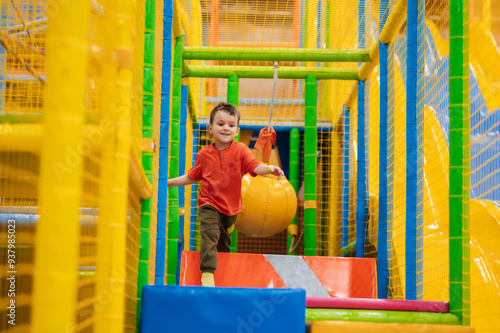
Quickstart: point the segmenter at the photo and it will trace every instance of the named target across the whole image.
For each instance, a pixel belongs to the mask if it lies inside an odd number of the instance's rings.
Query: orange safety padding
[[[376,298],[376,270],[375,259],[371,258],[355,258],[333,257],[309,257],[303,256],[304,259],[323,285],[331,297],[371,298]]]
[[[244,287],[267,288],[287,288],[267,259],[263,255],[257,254],[233,253],[218,253],[218,267],[214,274],[215,284],[218,287]],[[181,269],[179,283],[181,285],[201,285],[200,256],[198,251],[183,251],[181,259]]]
[[[360,322],[338,321],[316,321],[312,323],[311,329],[311,333],[329,333],[333,332],[338,333],[350,333],[354,332],[359,333],[363,332],[368,333],[382,332],[383,333],[399,333],[403,332],[408,333],[471,333],[475,332],[474,328],[470,327],[454,325],[428,324],[417,324],[395,323],[380,323]]]

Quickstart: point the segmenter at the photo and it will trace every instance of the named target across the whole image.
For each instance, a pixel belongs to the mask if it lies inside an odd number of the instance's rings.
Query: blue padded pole
[[[388,182],[387,177],[387,139],[388,135],[387,131],[388,107],[388,45],[379,42],[380,80],[380,118],[379,141],[380,146],[379,157],[379,205],[378,228],[377,265],[377,297],[383,299],[387,298],[389,278],[387,251],[387,186]],[[379,24],[379,34],[382,30],[388,16],[388,0],[381,0],[379,6],[380,23]]]
[[[364,257],[365,239],[366,221],[365,210],[367,206],[367,197],[366,186],[367,182],[365,166],[365,118],[365,81],[358,81],[358,120],[357,137],[358,145],[357,168],[357,175],[356,184],[357,188],[356,209],[356,257]],[[364,38],[365,34],[365,0],[359,0],[358,5],[358,42],[359,48],[364,48],[365,42]]]
[[[350,113],[347,107],[343,106],[344,125],[343,132],[343,162],[342,185],[341,215],[341,249],[347,246],[349,242],[349,180],[350,171],[349,158],[349,152],[350,148],[349,137],[349,130],[350,132],[349,121]]]
[[[186,136],[188,111],[187,107],[188,95],[188,85],[181,85],[181,102],[180,125],[180,138],[179,161],[179,166],[180,174],[185,174],[186,166],[186,152],[187,154]],[[182,252],[186,247],[184,234],[185,214],[179,214],[179,238],[177,258],[176,283],[179,284],[181,258]],[[182,211],[185,207],[185,187],[181,185],[178,189],[178,198],[179,210]]]
[[[367,221],[366,215],[367,211],[367,178],[365,166],[365,153],[366,149],[365,134],[365,81],[358,81],[358,114],[357,137],[358,145],[357,168],[357,175],[356,184],[357,188],[356,223],[356,257],[364,257],[364,251],[366,242],[365,237],[365,233]]]
[[[196,229],[197,211],[197,195],[198,183],[196,183],[191,185],[191,203],[190,226],[190,239],[189,250],[194,252],[195,248]],[[193,129],[192,152],[192,166],[194,166],[198,150],[199,140],[199,125],[193,125]]]
[[[160,129],[158,190],[157,235],[155,281],[156,286],[165,284],[166,240],[167,202],[167,197],[168,189],[167,185],[168,177],[168,150],[170,111],[171,87],[172,65],[172,32],[173,10],[173,0],[165,0],[164,5],[163,40],[163,62],[162,67],[161,108]]]
[[[406,226],[406,300],[416,300],[416,275],[417,271],[416,240],[416,208],[417,204],[416,200],[417,196],[417,125],[416,121],[417,71],[417,26],[418,0],[407,0],[407,79],[406,124]]]
[[[0,91],[4,91],[5,79],[4,74],[5,76],[5,69],[4,71],[6,55],[5,49],[4,47],[0,47]],[[6,2],[2,2],[0,9],[0,28],[4,29],[7,25],[7,20],[8,14],[7,16],[8,8],[9,4]],[[4,103],[4,98],[0,98],[0,107],[3,111]]]

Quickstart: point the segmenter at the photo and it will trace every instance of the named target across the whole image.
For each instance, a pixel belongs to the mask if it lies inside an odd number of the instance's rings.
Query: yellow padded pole
[[[379,45],[376,41],[371,47],[369,55],[372,60],[371,62],[364,63],[359,67],[358,72],[358,76],[360,81],[363,81],[367,79],[371,74],[374,68],[378,65],[379,59]]]
[[[180,0],[174,0],[173,3],[173,12],[174,10],[173,17],[173,37],[174,41],[177,37],[179,37],[183,35],[183,31],[181,21],[181,10],[180,12],[181,7]]]
[[[36,231],[32,326],[32,332],[63,332],[74,330],[77,298],[77,265],[79,254],[79,211],[82,195],[82,156],[78,152],[83,141],[83,133],[86,105],[85,98],[89,43],[90,1],[84,0],[76,0],[60,5],[58,1],[49,0],[48,6],[59,10],[51,16],[47,31],[47,53],[45,70],[48,82],[45,92],[44,127],[45,133],[42,144],[40,168],[39,212],[40,216]]]
[[[328,256],[341,256],[340,245],[340,227],[341,213],[340,209],[341,195],[341,183],[342,167],[337,157],[342,153],[341,145],[342,137],[338,126],[335,126],[331,133],[331,154],[332,158],[331,167],[331,189],[332,201],[331,199],[332,206],[330,209],[330,224],[329,231]]]
[[[306,48],[312,49],[316,49],[317,37],[317,24],[319,24],[317,16],[318,6],[318,0],[310,0],[306,2],[306,20],[305,25],[306,41],[305,39]],[[315,62],[307,62],[306,65],[308,67],[315,67]]]
[[[115,140],[116,134],[116,120],[115,111],[116,105],[112,104],[118,100],[117,89],[117,65],[114,56],[114,50],[116,43],[115,0],[99,0],[105,9],[106,14],[103,20],[97,20],[98,28],[101,33],[96,35],[97,43],[104,48],[104,55],[102,59],[102,92],[101,103],[102,117],[101,124],[103,139],[101,154],[101,163],[102,167],[99,174],[99,213],[97,229],[97,246],[95,292],[95,319],[94,332],[112,332],[111,327],[114,322],[110,299],[117,297],[124,298],[124,287],[119,284],[114,284],[112,279],[114,278],[112,270],[111,253],[113,247],[112,240],[112,225],[119,223],[119,212],[124,208],[116,206],[114,200],[116,195],[123,191],[115,188],[115,174],[116,158],[115,154],[116,144]]]
[[[395,39],[403,22],[406,17],[406,12],[407,0],[398,0],[392,8],[388,18],[387,17],[386,23],[380,34],[379,39],[381,43],[386,44],[390,42],[394,42]]]
[[[345,104],[346,108],[347,108],[351,109],[356,101],[357,101],[358,84],[357,80],[353,85],[346,100],[344,104]],[[341,115],[339,115],[339,117],[340,119]]]
[[[109,332],[124,332],[125,312],[126,261],[127,255],[127,216],[129,175],[131,143],[132,85],[133,79],[132,70],[133,62],[125,60],[133,58],[133,30],[135,26],[135,1],[129,0],[118,0],[115,6],[116,14],[115,19],[116,23],[117,41],[116,52],[119,56],[117,60],[118,69],[117,76],[119,106],[114,111],[116,118],[116,124],[115,171],[113,190],[113,204],[116,208],[116,212],[111,224],[111,242],[112,246],[110,259],[111,265],[111,286],[113,293],[109,307],[110,315]],[[138,48],[144,45],[137,45]]]
[[[141,199],[147,199],[151,197],[153,189],[152,185],[147,178],[141,161],[137,157],[139,155],[132,145],[131,149],[130,162],[130,176],[131,184],[139,195]]]

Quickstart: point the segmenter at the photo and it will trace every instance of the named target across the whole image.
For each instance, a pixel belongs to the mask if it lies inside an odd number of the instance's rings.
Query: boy
[[[278,166],[266,165],[254,158],[249,148],[242,143],[233,141],[239,131],[240,113],[231,103],[221,102],[215,106],[210,115],[209,132],[213,135],[214,143],[201,149],[196,158],[195,166],[185,175],[168,180],[168,186],[180,186],[192,184],[201,180],[200,192],[198,199],[198,214],[200,221],[201,244],[200,255],[200,268],[202,272],[201,282],[203,286],[214,286],[214,272],[217,267],[217,252],[230,252],[231,236],[238,213],[243,210],[241,194],[241,179],[248,172],[251,176],[273,174],[279,178],[285,174]]]

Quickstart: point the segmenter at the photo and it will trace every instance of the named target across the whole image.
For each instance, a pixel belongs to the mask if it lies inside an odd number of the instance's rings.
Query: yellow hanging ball
[[[290,183],[284,176],[278,180],[274,175],[259,176],[253,177],[248,174],[242,178],[242,195],[244,210],[238,216],[235,225],[237,230],[247,235],[257,237],[264,237],[271,236],[284,230],[292,221],[295,215],[297,208],[297,197],[295,191]]]

